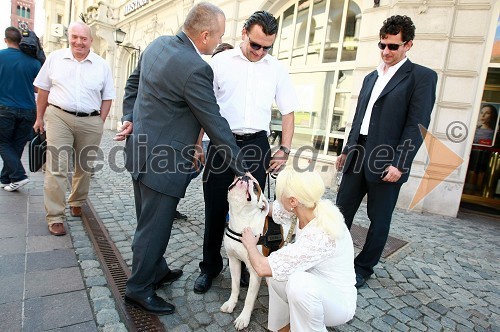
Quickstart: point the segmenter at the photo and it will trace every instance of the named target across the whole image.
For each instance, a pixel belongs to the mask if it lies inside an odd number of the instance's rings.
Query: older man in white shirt
[[[47,131],[47,144],[48,148],[44,190],[44,197],[46,213],[46,219],[50,233],[56,236],[65,235],[64,223],[65,217],[65,195],[68,182],[67,178],[69,158],[74,159],[74,172],[69,200],[71,216],[81,216],[81,207],[88,195],[90,180],[91,163],[90,158],[100,143],[103,131],[103,125],[115,95],[115,91],[110,68],[102,58],[90,50],[92,40],[90,27],[80,22],[75,22],[69,25],[68,33],[71,48],[54,51],[48,57],[33,84],[38,87],[37,114],[34,130],[42,132]]]
[[[214,72],[214,90],[220,109],[221,115],[227,120],[243,156],[252,174],[258,181],[263,190],[265,186],[266,172],[278,172],[288,159],[294,128],[294,112],[298,107],[299,103],[289,75],[286,70],[275,58],[268,54],[275,40],[278,27],[277,21],[269,12],[257,11],[246,20],[242,32],[243,43],[234,49],[219,53],[212,58],[211,65]],[[203,260],[200,264],[201,273],[195,282],[194,289],[195,293],[205,293],[211,287],[212,281],[221,271],[223,267],[222,257],[220,253],[225,225],[225,217],[228,213],[227,190],[234,178],[233,172],[223,166],[223,155],[214,151],[209,145],[204,175],[205,225],[203,252]],[[282,117],[282,141],[279,150],[271,157],[268,139],[272,105],[275,100]],[[248,282],[243,276],[242,284],[247,286]]]

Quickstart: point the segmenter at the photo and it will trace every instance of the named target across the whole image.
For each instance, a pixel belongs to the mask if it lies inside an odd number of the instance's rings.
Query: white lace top
[[[299,228],[297,222],[295,242],[287,245],[269,255],[268,259],[272,272],[272,277],[280,281],[287,280],[290,275],[297,271],[306,271],[324,278],[341,289],[347,289],[351,292],[354,287],[355,282],[354,261],[354,251],[352,239],[347,228],[344,236],[336,241],[332,239],[318,227],[311,223],[302,229]],[[284,224],[289,224],[291,221],[291,215],[281,207],[281,206],[276,200],[273,204],[273,218],[277,223]]]

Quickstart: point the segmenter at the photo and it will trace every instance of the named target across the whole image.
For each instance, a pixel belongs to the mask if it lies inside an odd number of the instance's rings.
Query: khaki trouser
[[[55,107],[48,105],[45,115],[45,127],[47,134],[47,160],[44,185],[44,197],[47,223],[49,224],[65,222],[65,196],[68,185],[68,167],[70,158],[73,158],[74,172],[72,180],[71,193],[68,199],[69,206],[81,206],[87,198],[90,182],[90,174],[94,152],[99,146],[103,132],[103,122],[100,116],[79,117],[65,112]]]

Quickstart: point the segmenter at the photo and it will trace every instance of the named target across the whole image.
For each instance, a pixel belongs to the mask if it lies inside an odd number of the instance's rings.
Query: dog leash
[[[271,202],[271,196],[270,189],[271,185],[270,180],[270,173],[268,173],[267,180],[267,185],[268,197],[268,201]]]
[[[292,222],[289,230],[283,244],[285,246],[293,241],[293,237],[295,229],[297,222],[297,218],[296,216],[292,214]],[[270,202],[271,200],[271,196],[270,192],[271,182],[270,184],[271,173],[269,173],[267,178],[268,184],[267,188],[268,190],[268,198]],[[276,178],[275,176],[272,178]]]

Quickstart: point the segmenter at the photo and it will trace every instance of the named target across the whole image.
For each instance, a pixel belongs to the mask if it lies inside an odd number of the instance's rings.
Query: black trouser
[[[343,175],[337,196],[336,203],[344,216],[346,225],[350,229],[352,225],[354,217],[365,195],[367,195],[367,213],[370,220],[370,224],[365,243],[362,250],[354,260],[356,273],[360,274],[365,277],[369,277],[373,272],[373,268],[378,262],[381,256],[388,237],[393,211],[397,202],[400,189],[402,184],[398,183],[382,182],[367,182],[365,174],[366,168],[363,149],[358,149],[358,153],[351,162],[348,170]],[[364,161],[363,166],[356,170],[354,166],[359,161]]]
[[[151,296],[155,293],[154,284],[158,283],[170,270],[164,256],[170,237],[174,216],[179,198],[163,194],[149,188],[137,180],[133,180],[137,221],[137,225],[132,246],[133,255],[132,268],[132,273],[127,282],[126,291],[126,295],[145,298]]]
[[[33,126],[36,116],[36,109],[21,109],[12,107],[8,107],[0,105],[0,155],[3,161],[3,167],[0,176],[0,182],[7,185],[11,183],[20,181],[27,178],[26,172],[21,161],[22,156],[26,142],[33,138]]]
[[[210,142],[208,149],[207,160],[203,177],[204,180],[203,187],[205,203],[205,228],[203,250],[203,260],[199,265],[202,272],[214,277],[218,275],[223,269],[223,261],[220,252],[222,244],[224,232],[226,216],[229,209],[227,199],[227,193],[229,185],[233,182],[235,175],[232,170],[224,166],[223,159]],[[236,140],[245,161],[251,173],[257,180],[264,191],[266,179],[266,170],[270,162],[270,147],[265,131],[263,134],[255,138],[247,140]]]

